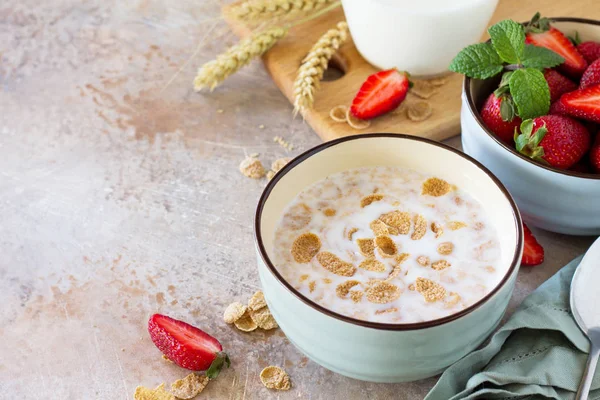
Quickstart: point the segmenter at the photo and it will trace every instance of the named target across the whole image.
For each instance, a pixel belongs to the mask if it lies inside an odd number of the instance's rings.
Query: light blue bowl
[[[505,311],[512,293],[522,252],[522,229],[520,215],[512,198],[496,178],[483,166],[466,155],[439,143],[419,138],[394,134],[368,134],[344,138],[322,144],[301,155],[288,164],[267,186],[259,202],[255,218],[255,233],[259,275],[270,310],[286,336],[300,351],[325,368],[349,377],[374,382],[399,382],[417,380],[435,375],[476,348],[497,326]],[[482,204],[498,231],[501,243],[502,259],[499,268],[505,268],[507,272],[497,287],[480,301],[459,313],[438,320],[409,324],[382,324],[354,319],[328,310],[306,298],[284,280],[270,260],[275,227],[286,205],[305,187],[331,174],[353,168],[376,165],[402,166],[428,173],[458,184]]]

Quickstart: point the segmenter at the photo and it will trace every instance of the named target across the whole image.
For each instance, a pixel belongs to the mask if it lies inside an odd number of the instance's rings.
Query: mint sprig
[[[541,71],[547,68],[552,68],[563,63],[565,58],[548,49],[525,44],[525,32],[541,31],[549,28],[549,20],[543,18],[537,13],[526,27],[512,20],[503,20],[487,29],[492,41],[472,45],[465,48],[454,58],[449,67],[450,70],[477,79],[488,79],[506,70],[500,86],[495,93],[497,97],[503,97],[503,103],[507,102],[501,113],[504,120],[511,120],[517,114],[524,119],[548,114],[550,103],[550,98],[548,85]]]

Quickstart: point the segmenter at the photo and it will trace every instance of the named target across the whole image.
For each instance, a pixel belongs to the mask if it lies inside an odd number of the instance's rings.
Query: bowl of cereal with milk
[[[437,142],[398,134],[368,134],[348,137],[322,144],[295,158],[269,182],[259,202],[255,218],[255,231],[259,273],[265,297],[274,317],[290,341],[311,359],[334,372],[366,381],[397,382],[416,380],[435,375],[476,348],[497,326],[504,314],[513,290],[522,251],[522,229],[520,215],[512,198],[499,181],[481,164],[460,152]]]

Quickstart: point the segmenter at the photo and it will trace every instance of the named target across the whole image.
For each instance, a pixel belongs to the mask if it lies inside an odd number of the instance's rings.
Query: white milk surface
[[[454,185],[449,193],[436,197],[422,193],[423,183],[431,177],[412,170],[394,167],[365,167],[331,175],[302,191],[287,207],[276,229],[274,263],[284,278],[305,296],[326,308],[338,313],[359,319],[387,323],[411,323],[432,320],[453,314],[476,302],[496,287],[506,272],[500,269],[500,246],[496,231],[479,203]],[[408,212],[411,216],[411,225],[409,234],[388,234],[398,249],[396,256],[385,256],[376,248],[373,257],[361,254],[356,240],[377,237],[370,226],[373,221],[392,211]],[[329,252],[357,268],[352,276],[340,276],[325,268],[316,256],[306,263],[296,262],[291,250],[294,242],[299,236],[308,233],[316,234],[321,241],[320,252]],[[368,299],[369,287],[385,280],[400,292],[400,296],[388,302],[373,302]],[[416,285],[418,277],[430,280],[443,288],[434,299],[426,300],[426,288]],[[353,299],[336,293],[336,287],[350,280],[360,281],[350,289],[358,293]],[[415,229],[415,215],[423,216],[427,223],[426,234],[420,239],[411,238]],[[370,271],[360,267],[361,262],[369,258],[374,258],[386,266],[383,272]],[[373,193],[384,195],[382,199],[361,208],[361,199]],[[442,243],[451,244],[454,250],[449,254],[438,253],[438,246]],[[431,264],[443,260],[451,265],[443,269],[434,269]],[[444,232],[438,237],[432,230],[432,222],[442,227]],[[394,268],[400,269],[396,276],[389,277]],[[453,230],[459,222],[466,226]],[[421,265],[426,257],[429,261],[426,266]],[[408,254],[403,261],[399,254]],[[350,239],[348,234],[356,229]]]

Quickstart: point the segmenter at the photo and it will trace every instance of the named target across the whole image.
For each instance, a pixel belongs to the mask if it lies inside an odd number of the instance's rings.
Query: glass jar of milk
[[[382,69],[396,68],[416,76],[434,76],[447,72],[448,65],[457,53],[466,46],[479,41],[496,7],[498,0],[341,0],[353,40],[359,52],[371,64]]]

